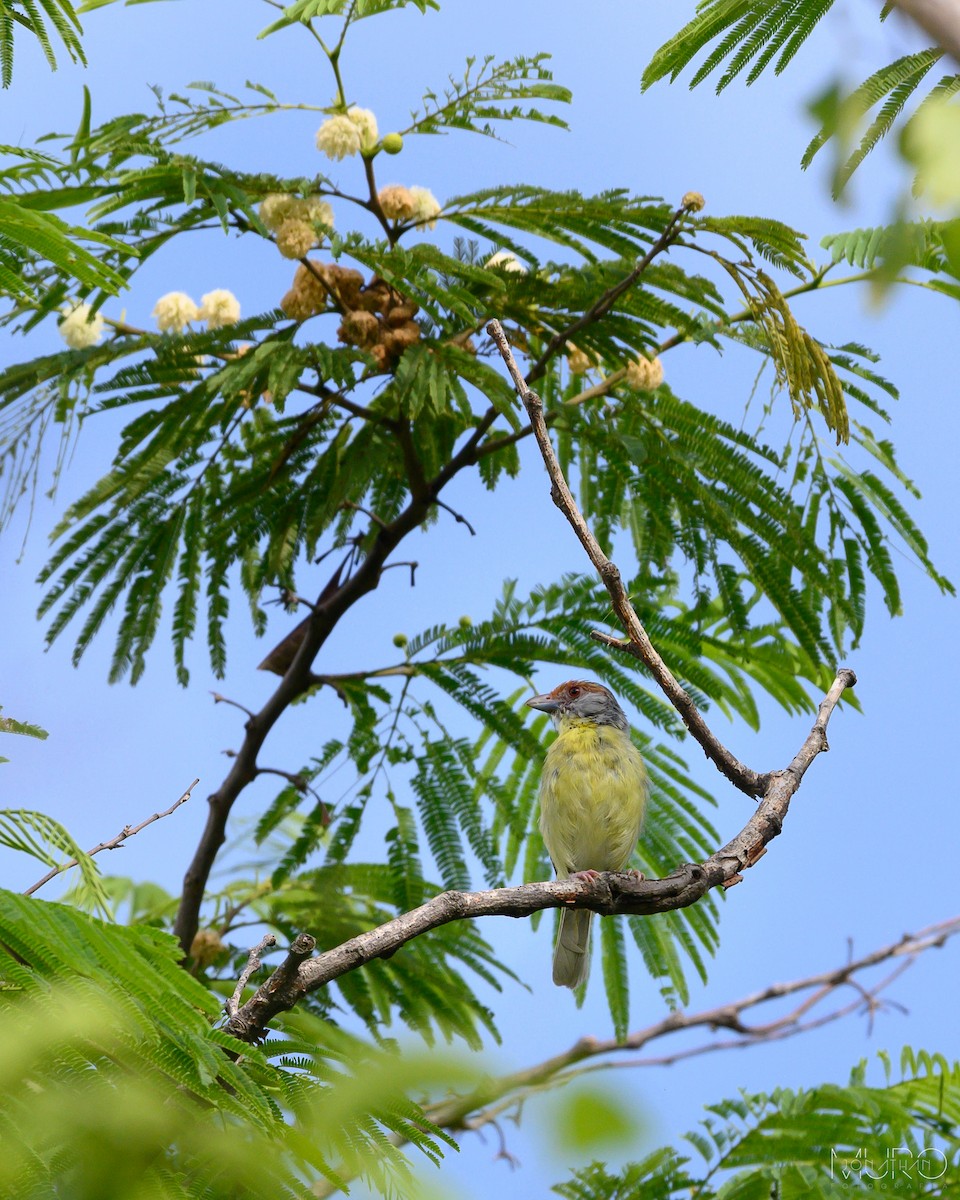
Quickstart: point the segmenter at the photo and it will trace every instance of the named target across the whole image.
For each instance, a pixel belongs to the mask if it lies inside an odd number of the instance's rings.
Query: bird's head
[[[533,697],[526,702],[527,706],[550,714],[557,728],[563,719],[571,717],[603,725],[610,725],[623,731],[628,730],[628,721],[617,700],[607,688],[594,682],[574,680],[559,685],[549,693]]]

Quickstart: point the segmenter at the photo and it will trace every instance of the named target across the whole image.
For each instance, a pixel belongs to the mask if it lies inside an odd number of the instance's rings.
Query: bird
[[[638,842],[649,790],[647,769],[630,737],[628,719],[615,697],[606,687],[591,681],[571,680],[526,701],[527,706],[550,715],[559,734],[546,752],[540,784],[540,830],[558,879],[584,874],[591,877],[600,872],[619,872],[625,868]],[[589,968],[590,930],[593,912],[571,908],[562,912],[553,961],[554,984],[575,989],[586,979]]]

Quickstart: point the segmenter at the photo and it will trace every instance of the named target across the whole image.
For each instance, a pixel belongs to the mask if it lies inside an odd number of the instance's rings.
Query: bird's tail
[[[561,912],[558,936],[553,959],[553,980],[556,985],[575,988],[586,979],[589,970],[590,930],[593,913],[588,910],[571,910]]]

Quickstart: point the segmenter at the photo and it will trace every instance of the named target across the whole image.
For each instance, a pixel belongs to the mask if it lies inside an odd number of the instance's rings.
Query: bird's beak
[[[556,698],[549,694],[544,694],[535,696],[527,701],[526,705],[537,710],[548,713],[554,713],[559,709],[560,703]]]

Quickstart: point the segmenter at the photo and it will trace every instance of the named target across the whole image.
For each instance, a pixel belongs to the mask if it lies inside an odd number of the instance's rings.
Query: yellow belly
[[[548,750],[544,764],[540,795],[540,828],[548,851],[560,878],[582,870],[617,871],[624,869],[637,844],[648,791],[647,773],[640,755],[626,733],[612,727],[574,719],[564,721],[557,737]]]

